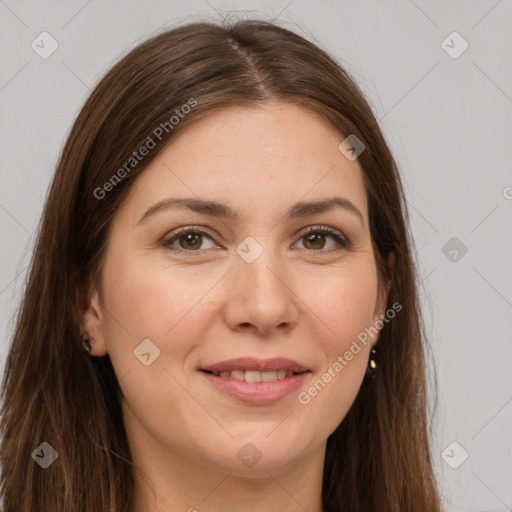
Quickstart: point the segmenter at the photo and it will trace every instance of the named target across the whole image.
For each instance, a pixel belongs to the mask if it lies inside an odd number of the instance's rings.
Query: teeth
[[[261,382],[262,378],[262,376],[264,372],[252,371],[245,371],[245,381],[247,382],[254,383]]]
[[[245,372],[243,371],[234,371],[230,372],[230,377],[233,379],[242,381],[245,380]]]
[[[282,370],[278,370],[261,372],[257,371],[248,371],[238,370],[230,371],[212,372],[217,376],[225,378],[230,378],[241,381],[245,381],[249,383],[271,382],[275,382],[294,375],[293,371]]]
[[[277,371],[268,371],[266,372],[253,372],[256,373],[260,373],[261,382],[274,382],[278,380],[278,375]]]

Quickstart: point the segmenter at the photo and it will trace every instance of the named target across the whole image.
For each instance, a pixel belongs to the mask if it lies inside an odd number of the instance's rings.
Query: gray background
[[[3,362],[44,199],[61,147],[75,117],[94,84],[121,54],[158,29],[200,19],[217,19],[230,13],[244,12],[243,16],[273,18],[320,44],[342,62],[367,94],[400,166],[404,178],[421,274],[423,307],[434,354],[439,384],[439,406],[433,439],[435,464],[448,511],[512,511],[512,377],[511,366],[512,288],[510,223],[512,210],[512,179],[510,156],[512,133],[511,0],[448,2],[416,1],[377,2],[321,1],[314,3],[303,0],[227,2],[218,0],[182,2],[87,1],[47,2],[0,0],[0,49],[2,66],[0,79],[1,153],[0,223],[1,227],[0,274],[0,357]],[[42,59],[30,46],[43,30],[49,32],[60,46],[48,59]],[[452,58],[443,48],[455,53],[462,48],[460,40],[446,37],[456,30],[470,46],[457,58]],[[459,247],[445,244],[457,236]],[[469,457],[455,469],[461,461],[465,450]],[[469,249],[463,254],[460,242]]]

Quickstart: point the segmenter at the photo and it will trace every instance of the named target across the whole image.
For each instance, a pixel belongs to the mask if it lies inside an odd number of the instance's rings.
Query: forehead
[[[300,200],[309,201],[339,195],[356,204],[366,218],[367,205],[361,166],[357,161],[350,161],[337,149],[344,137],[307,107],[284,103],[270,103],[252,107],[224,107],[190,124],[174,138],[136,179],[128,198],[129,206],[139,210],[170,195],[188,197],[193,196],[225,202],[242,213],[248,208],[282,209]]]

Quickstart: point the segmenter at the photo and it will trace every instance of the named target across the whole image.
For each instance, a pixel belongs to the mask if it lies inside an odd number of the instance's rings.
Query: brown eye
[[[304,248],[312,251],[329,252],[333,250],[347,249],[351,246],[348,241],[342,237],[341,233],[330,228],[326,227],[310,227],[301,235],[301,240],[303,240]],[[324,251],[322,251],[326,246],[328,239],[334,240],[335,243],[333,244]]]
[[[197,233],[190,233],[185,235],[180,235],[177,239],[181,248],[186,249],[199,249],[202,244],[202,235]]]
[[[192,230],[189,228],[187,229],[182,229],[166,238],[162,243],[163,246],[179,251],[193,252],[197,252],[198,250],[212,248],[210,247],[204,247],[205,238],[213,241],[211,236],[201,229],[196,228]]]
[[[309,249],[322,249],[325,245],[325,235],[316,233],[312,233],[314,234],[307,235],[303,237],[306,241],[304,245]]]

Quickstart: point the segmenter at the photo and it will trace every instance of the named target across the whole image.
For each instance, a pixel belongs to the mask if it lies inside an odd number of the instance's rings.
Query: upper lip
[[[308,371],[310,370],[296,361],[286,358],[261,359],[250,357],[240,358],[232,359],[201,367],[198,369],[203,371],[216,372],[242,370],[266,372],[267,371],[284,370],[291,371],[298,373]]]

